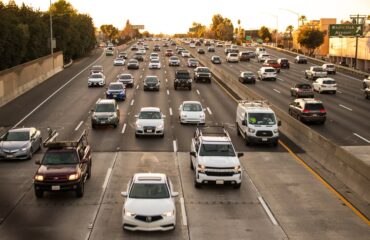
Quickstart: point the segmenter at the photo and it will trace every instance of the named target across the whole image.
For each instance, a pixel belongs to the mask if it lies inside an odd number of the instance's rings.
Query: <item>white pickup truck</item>
[[[322,68],[324,67],[318,66],[313,66],[309,68],[311,69],[306,70],[305,73],[305,77],[308,79],[317,80],[315,79],[319,78],[327,77],[327,71]]]

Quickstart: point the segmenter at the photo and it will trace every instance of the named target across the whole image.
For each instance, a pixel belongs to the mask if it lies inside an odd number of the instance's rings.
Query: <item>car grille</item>
[[[157,221],[162,219],[164,218],[160,215],[150,216],[139,215],[136,215],[135,218],[137,220],[145,222],[152,222]]]
[[[154,133],[156,128],[152,126],[148,127],[143,127],[143,129],[145,133],[149,132],[150,133]]]
[[[44,182],[64,182],[68,181],[68,176],[64,175],[60,175],[62,176],[45,176],[44,178]]]
[[[257,131],[256,134],[256,136],[269,137],[273,136],[273,135],[272,131]]]
[[[234,172],[219,172],[205,171],[205,174],[208,176],[233,176],[234,174]]]
[[[3,152],[7,154],[10,154],[15,153],[20,149],[12,150],[2,149]]]

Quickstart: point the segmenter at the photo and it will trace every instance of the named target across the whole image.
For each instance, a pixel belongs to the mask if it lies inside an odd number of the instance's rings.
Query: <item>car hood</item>
[[[198,112],[192,111],[193,112],[189,111],[182,111],[181,114],[186,115],[187,118],[200,118],[200,116],[205,116],[204,112],[202,111],[196,111]]]
[[[111,94],[109,93],[114,93],[119,94],[120,93],[124,94],[125,92],[125,90],[107,90],[107,93]]]
[[[100,117],[107,117],[112,116],[115,114],[112,112],[95,112],[94,111],[93,116]]]
[[[44,176],[63,175],[67,175],[76,173],[78,170],[78,165],[76,164],[67,164],[65,165],[41,165],[38,170],[37,173],[37,174],[46,175]]]
[[[28,147],[29,145],[29,141],[3,141],[1,142],[0,143],[0,148],[3,150],[13,151],[14,150],[18,150],[22,148]]]
[[[124,208],[129,212],[134,213],[138,215],[151,216],[156,215],[160,215],[165,212],[173,211],[175,208],[173,201],[170,198],[166,199],[132,199],[128,198],[125,202],[124,204]]]
[[[209,156],[199,156],[199,164],[201,164],[207,167],[216,167],[220,168],[227,167],[234,167],[241,164],[240,163],[239,160],[237,156],[233,157]]]
[[[163,119],[139,119],[135,122],[138,124],[142,126],[156,126],[156,127],[160,125],[163,125],[164,122]]]

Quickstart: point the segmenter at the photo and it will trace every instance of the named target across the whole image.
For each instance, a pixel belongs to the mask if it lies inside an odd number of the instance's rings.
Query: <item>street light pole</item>
[[[299,28],[299,19],[301,15],[297,12],[293,11],[294,10],[280,8],[280,10],[283,10],[291,13],[297,15],[297,31]]]
[[[54,68],[54,58],[53,53],[54,55],[53,48],[53,29],[52,25],[53,27],[52,18],[51,4],[51,0],[49,1],[50,5],[49,9],[50,17],[50,45],[51,53],[53,64],[53,70]]]

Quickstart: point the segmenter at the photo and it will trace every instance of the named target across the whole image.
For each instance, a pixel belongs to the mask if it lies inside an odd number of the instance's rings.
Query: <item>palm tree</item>
[[[304,25],[304,22],[307,21],[307,17],[305,15],[301,15],[299,18],[299,21],[301,21],[301,25]]]
[[[289,32],[289,40],[288,41],[289,48],[290,50],[291,46],[289,41],[293,39],[292,37],[292,33],[294,29],[295,28],[291,25],[289,25],[288,27],[287,25],[286,31]]]

